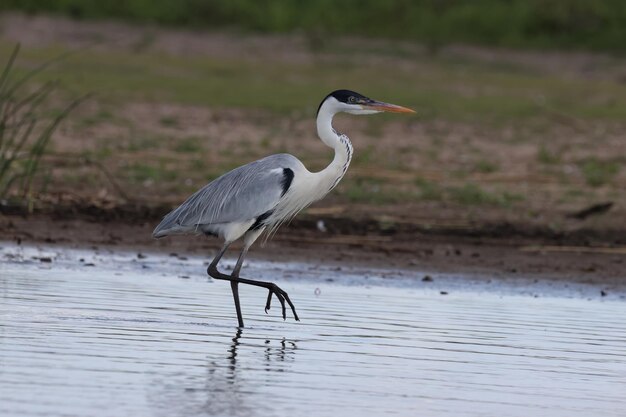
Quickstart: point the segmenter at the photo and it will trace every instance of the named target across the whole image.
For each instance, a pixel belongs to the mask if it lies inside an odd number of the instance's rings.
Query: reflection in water
[[[124,415],[135,416],[335,416],[339,415],[460,416],[622,416],[626,405],[626,303],[577,299],[539,298],[493,294],[452,293],[442,298],[438,292],[421,289],[327,285],[319,297],[313,293],[319,282],[289,283],[288,292],[298,299],[303,323],[279,322],[275,318],[246,311],[250,327],[233,331],[230,287],[193,279],[183,280],[146,271],[120,273],[117,263],[111,270],[90,269],[88,274],[58,267],[42,273],[36,266],[0,263],[0,414],[4,416]],[[252,290],[241,293],[243,306],[254,306],[259,294]]]
[[[293,360],[293,354],[297,348],[296,342],[288,341],[283,337],[278,348],[270,346],[271,340],[266,340],[265,342],[267,346],[265,350],[265,356],[267,364],[267,370],[270,371],[271,370],[270,363],[274,360],[283,362],[286,360]]]
[[[258,415],[264,408],[271,416],[271,408],[263,401],[259,401],[258,389],[259,381],[249,378],[249,372],[262,369],[266,372],[282,373],[284,368],[275,364],[293,361],[297,347],[295,342],[283,338],[279,340],[259,339],[252,329],[237,328],[225,351],[209,354],[205,376],[195,372],[187,375],[177,374],[171,375],[166,382],[159,380],[152,385],[157,389],[148,396],[154,410],[165,415],[174,415],[241,416]],[[249,339],[244,336],[245,332],[251,333]],[[240,349],[245,356],[240,357]]]
[[[237,367],[237,350],[240,343],[240,339],[242,334],[242,328],[237,328],[236,335],[232,338],[232,342],[228,351],[228,354],[226,359],[229,364],[230,365],[226,368],[230,371],[226,378],[228,383],[234,385],[236,381]],[[211,380],[215,373],[215,369],[219,367],[219,361],[212,361],[209,365],[209,375],[208,379]],[[210,386],[210,382],[206,384]]]
[[[235,335],[232,339],[231,347],[229,350],[229,354],[228,358],[230,362],[231,366],[230,368],[232,373],[232,378],[234,381],[235,377],[236,365],[237,349],[242,333],[242,328],[238,327]]]
[[[247,394],[254,393],[254,387],[247,384],[246,378],[240,378],[238,365],[237,361],[238,351],[241,340],[243,329],[237,328],[235,335],[232,339],[226,355],[219,355],[208,361],[206,379],[204,385],[201,389],[206,396],[202,406],[202,410],[205,414],[218,416],[218,415],[241,416],[252,415],[254,409],[246,402]]]

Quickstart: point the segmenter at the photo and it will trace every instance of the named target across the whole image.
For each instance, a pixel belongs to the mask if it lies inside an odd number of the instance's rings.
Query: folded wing
[[[233,222],[243,222],[256,219],[272,210],[288,190],[294,175],[293,165],[300,162],[294,157],[287,154],[280,154],[264,158],[234,169],[211,182],[191,196],[177,208],[165,216],[161,223],[157,226],[153,233],[153,237],[161,237],[173,234],[201,232],[210,228],[209,226]]]

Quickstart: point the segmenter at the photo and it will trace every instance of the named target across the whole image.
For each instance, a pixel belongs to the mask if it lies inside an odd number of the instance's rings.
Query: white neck
[[[352,145],[349,139],[346,135],[340,135],[332,128],[332,120],[335,114],[341,110],[339,106],[339,102],[333,98],[325,101],[322,105],[318,113],[317,120],[317,128],[318,134],[323,143],[334,149],[335,153],[333,161],[323,170],[316,174],[319,176],[320,186],[328,186],[327,192],[331,190],[341,179],[345,173],[350,163],[353,151]]]
[[[320,139],[328,146],[334,149],[335,153],[333,160],[325,169],[316,173],[306,171],[303,176],[296,176],[297,185],[292,187],[276,208],[272,216],[274,222],[270,229],[274,231],[285,221],[292,218],[300,211],[312,203],[324,197],[328,192],[334,188],[344,175],[350,162],[352,154],[352,146],[347,136],[338,134],[332,127],[332,119],[335,114],[343,110],[339,101],[332,97],[323,103],[318,113],[317,122],[317,128]]]

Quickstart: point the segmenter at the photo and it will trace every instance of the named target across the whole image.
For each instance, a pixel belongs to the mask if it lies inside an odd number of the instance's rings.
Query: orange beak
[[[380,111],[396,113],[416,113],[414,110],[404,107],[388,103],[372,100],[372,102],[363,105],[364,108]]]

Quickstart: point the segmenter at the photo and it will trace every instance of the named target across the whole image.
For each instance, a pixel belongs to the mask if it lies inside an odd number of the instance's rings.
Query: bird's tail
[[[177,224],[175,216],[171,215],[175,212],[171,212],[167,215],[166,215],[156,228],[154,230],[152,234],[152,238],[161,238],[169,235],[176,234],[179,225]]]
[[[157,230],[155,229],[152,234],[152,237],[157,239],[165,237],[169,234],[167,230]]]

